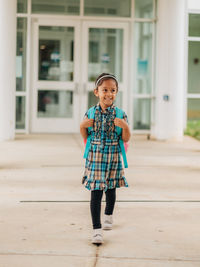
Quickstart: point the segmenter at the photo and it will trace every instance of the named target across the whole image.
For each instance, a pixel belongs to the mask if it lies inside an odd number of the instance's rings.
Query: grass
[[[191,136],[195,138],[200,141],[200,120],[191,120],[193,121],[188,121],[187,126],[187,127],[184,133],[187,135]]]

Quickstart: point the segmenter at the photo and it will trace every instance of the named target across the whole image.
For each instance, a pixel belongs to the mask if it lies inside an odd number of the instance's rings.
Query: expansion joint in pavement
[[[200,203],[200,200],[116,200],[116,202],[127,203]],[[20,203],[86,203],[90,202],[90,200],[21,200]],[[105,200],[102,200],[102,202],[105,202]]]
[[[101,245],[97,245],[96,248],[96,252],[95,259],[93,267],[96,267],[98,262],[99,254],[99,246]]]

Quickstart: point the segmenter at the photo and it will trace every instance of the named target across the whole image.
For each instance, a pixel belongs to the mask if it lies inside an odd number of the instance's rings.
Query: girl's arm
[[[127,122],[123,119],[115,118],[114,123],[117,126],[121,128],[122,128],[122,139],[124,142],[128,142],[130,139],[131,135],[129,127]]]
[[[122,129],[122,139],[124,142],[128,142],[130,139],[131,135],[130,130],[128,125],[124,120],[125,123],[123,128]]]
[[[88,135],[87,127],[88,129],[88,127],[92,127],[94,122],[94,119],[89,119],[87,118],[83,120],[80,125],[80,132],[83,138],[83,139],[87,139]]]

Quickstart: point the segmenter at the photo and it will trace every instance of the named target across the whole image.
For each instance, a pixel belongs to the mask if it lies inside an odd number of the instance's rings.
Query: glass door
[[[103,72],[114,74],[117,78],[119,82],[119,90],[116,102],[117,105],[122,108],[127,112],[128,94],[128,34],[128,23],[123,23],[95,21],[84,21],[83,24],[83,36],[82,55],[83,61],[82,73],[83,91],[82,114],[90,107],[97,103],[97,100],[93,93],[95,79]]]
[[[54,133],[77,132],[79,123],[79,113],[77,109],[79,105],[79,63],[78,61],[80,57],[79,53],[80,33],[80,26],[78,22],[58,20],[40,19],[33,22],[33,70],[34,74],[31,100],[32,106],[32,111],[31,132],[47,132]]]

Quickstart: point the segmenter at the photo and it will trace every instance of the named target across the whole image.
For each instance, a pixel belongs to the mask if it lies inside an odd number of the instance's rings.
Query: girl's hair
[[[102,73],[102,74],[98,76],[95,82],[95,90],[96,88],[97,90],[99,85],[100,87],[105,80],[113,79],[115,81],[117,89],[118,91],[118,82],[116,77],[112,74],[106,73]]]

